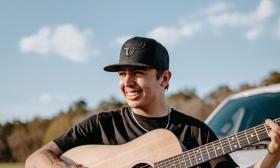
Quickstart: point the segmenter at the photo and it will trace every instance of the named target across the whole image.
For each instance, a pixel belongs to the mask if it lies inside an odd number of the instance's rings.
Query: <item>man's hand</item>
[[[276,123],[269,119],[268,118],[265,122],[265,124],[271,128],[270,132],[268,134],[271,139],[271,141],[267,147],[268,153],[263,159],[258,161],[254,166],[254,168],[275,168],[279,162],[280,160],[280,126],[276,124]]]
[[[88,167],[84,167],[84,166],[80,164],[75,164],[77,165],[72,165],[74,166],[70,168],[86,168]]]
[[[269,154],[273,155],[278,156],[279,160],[280,158],[280,126],[271,120],[269,119],[268,118],[265,122],[271,129],[270,133],[269,131],[269,136],[271,139],[270,145],[269,143],[267,150],[268,149]]]
[[[28,157],[25,164],[25,168],[48,168],[52,167],[59,168],[87,168],[80,164],[70,163],[65,162],[61,159],[59,157],[63,152],[53,141],[51,142],[50,142]]]

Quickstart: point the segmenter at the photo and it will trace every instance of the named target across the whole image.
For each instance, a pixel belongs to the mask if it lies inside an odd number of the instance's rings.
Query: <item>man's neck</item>
[[[162,117],[168,115],[169,111],[169,107],[167,105],[163,105],[161,106],[153,107],[142,109],[144,108],[131,108],[133,112],[139,115],[147,117]]]

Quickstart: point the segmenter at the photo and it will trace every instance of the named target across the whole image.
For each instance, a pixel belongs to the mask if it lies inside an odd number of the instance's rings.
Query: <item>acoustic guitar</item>
[[[134,140],[122,145],[85,145],[73,148],[63,154],[60,158],[69,163],[78,163],[90,168],[187,168],[195,166],[210,160],[237,150],[255,143],[268,138],[268,133],[271,129],[265,123],[238,133],[189,150],[184,152],[182,150],[180,143],[175,135],[171,132],[165,129],[157,129],[145,134]],[[280,122],[280,118],[273,120],[279,124]]]

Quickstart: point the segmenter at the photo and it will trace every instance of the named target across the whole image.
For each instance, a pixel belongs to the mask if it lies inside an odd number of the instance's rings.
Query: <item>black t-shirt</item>
[[[139,126],[139,124],[147,130],[152,130],[158,128],[165,128],[168,121],[168,116],[151,118],[146,117],[134,114],[135,117],[138,122],[136,122],[131,113],[131,109],[129,107],[125,107],[119,110],[99,113],[88,118],[82,122],[76,125],[67,132],[54,140],[54,141],[64,152],[74,147],[87,144],[94,144],[117,145],[126,143],[146,133],[144,129]],[[188,150],[210,142],[218,139],[217,138],[210,128],[203,122],[172,109],[170,113],[170,121],[167,129],[174,133],[177,137],[179,141],[183,144],[184,148],[183,150]],[[206,168],[211,167],[221,168],[222,167],[227,168],[238,167],[228,154],[202,164],[201,166]]]

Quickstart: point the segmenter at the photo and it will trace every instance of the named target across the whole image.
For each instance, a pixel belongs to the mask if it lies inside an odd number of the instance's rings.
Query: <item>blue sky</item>
[[[234,88],[243,83],[257,84],[272,71],[280,71],[280,2],[275,0],[228,1],[222,0],[217,1],[211,0],[198,1],[194,0],[186,1],[182,0],[165,2],[160,0],[124,1],[82,1],[66,0],[56,1],[52,0],[44,1],[19,1],[1,1],[0,11],[0,122],[4,122],[19,119],[25,121],[31,119],[35,116],[44,117],[50,117],[67,108],[73,102],[79,99],[84,99],[91,108],[101,101],[114,96],[121,99],[118,89],[118,79],[116,74],[104,72],[103,67],[108,64],[117,63],[122,42],[130,37],[137,36],[145,36],[154,38],[164,44],[170,53],[170,68],[173,74],[168,94],[186,88],[195,88],[199,96],[204,96],[218,86],[224,84]]]

